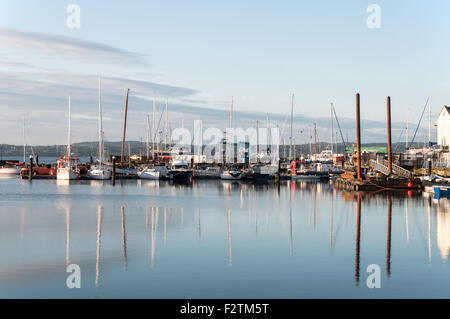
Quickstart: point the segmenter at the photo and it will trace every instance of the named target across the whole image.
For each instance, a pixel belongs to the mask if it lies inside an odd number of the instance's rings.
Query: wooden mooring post
[[[112,158],[112,185],[115,186],[116,172],[116,158],[114,155]]]
[[[29,159],[29,179],[31,182],[33,175],[33,156],[30,156]]]

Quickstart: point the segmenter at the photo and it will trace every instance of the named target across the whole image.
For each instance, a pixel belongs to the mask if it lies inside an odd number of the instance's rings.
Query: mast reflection
[[[97,237],[96,256],[96,269],[95,286],[97,289],[99,280],[100,264],[100,256],[101,236],[101,228],[102,222],[103,208],[102,206],[98,206],[97,219]]]
[[[356,234],[356,243],[355,264],[355,275],[356,285],[359,285],[360,275],[360,235],[361,215],[361,197],[360,193],[358,193],[357,200],[357,213]]]
[[[124,206],[121,206],[121,219],[122,233],[123,251],[124,262],[124,266],[125,272],[127,269],[127,256],[126,237],[125,219],[125,215]]]
[[[386,272],[388,277],[390,276],[391,272],[391,233],[392,213],[392,203],[391,196],[388,196],[388,216],[387,235],[387,246],[386,265]]]

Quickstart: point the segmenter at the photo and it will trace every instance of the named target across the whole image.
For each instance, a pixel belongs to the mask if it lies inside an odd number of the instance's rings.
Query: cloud
[[[102,43],[53,34],[20,30],[7,28],[0,28],[0,41],[3,47],[19,50],[33,51],[39,54],[55,55],[61,57],[66,57],[99,63],[115,63],[120,62],[121,64],[134,65],[143,65],[147,64],[147,56],[108,45]]]

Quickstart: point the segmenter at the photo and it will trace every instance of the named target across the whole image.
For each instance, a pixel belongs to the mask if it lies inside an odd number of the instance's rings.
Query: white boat
[[[87,174],[90,179],[99,180],[107,180],[111,179],[112,173],[111,171],[107,169],[103,166],[104,167],[93,167],[90,169],[89,170]]]
[[[22,167],[16,167],[18,166],[12,167],[14,166],[8,167],[9,166],[5,167],[0,167],[0,175],[16,175],[20,174],[21,168]]]
[[[229,170],[222,171],[224,172],[219,177],[223,180],[240,180],[242,177],[242,172],[236,169],[229,169]]]
[[[107,169],[103,163],[104,159],[104,143],[103,139],[104,135],[102,123],[102,117],[101,94],[101,83],[99,77],[98,107],[99,132],[99,153],[98,164],[95,166],[90,168],[87,174],[90,179],[99,180],[107,180],[111,179],[112,174],[111,170]]]
[[[68,127],[68,143],[67,148],[66,155],[57,160],[57,180],[71,180],[80,179],[80,172],[78,166],[79,162],[78,158],[71,156],[71,140],[70,136],[71,130],[71,98],[69,95],[69,104]]]
[[[79,171],[77,167],[71,159],[67,160],[69,159],[64,158],[62,161],[58,160],[57,179],[60,180],[73,180],[80,179],[80,175]]]
[[[138,172],[138,175],[140,179],[157,180],[161,179],[160,178],[160,171],[154,168],[148,168],[148,167]]]

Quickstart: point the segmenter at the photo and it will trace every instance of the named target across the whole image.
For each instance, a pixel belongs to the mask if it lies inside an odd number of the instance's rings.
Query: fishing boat
[[[171,163],[170,169],[168,173],[169,179],[173,181],[178,181],[191,183],[193,178],[193,172],[189,167],[189,165],[187,161],[183,160],[173,160]]]
[[[78,166],[81,164],[78,158],[72,156],[71,151],[71,98],[69,95],[69,102],[68,125],[68,142],[67,147],[66,154],[57,160],[57,180],[73,180],[80,179],[80,171]]]
[[[221,179],[224,180],[239,180],[242,178],[242,174],[241,171],[235,168],[229,168],[231,169],[224,170],[220,176]]]
[[[99,77],[98,107],[99,132],[99,156],[97,165],[90,168],[87,174],[90,179],[99,180],[107,180],[111,179],[112,174],[111,170],[107,169],[103,162],[104,160],[104,135],[102,123],[102,116],[101,93],[101,81]]]

